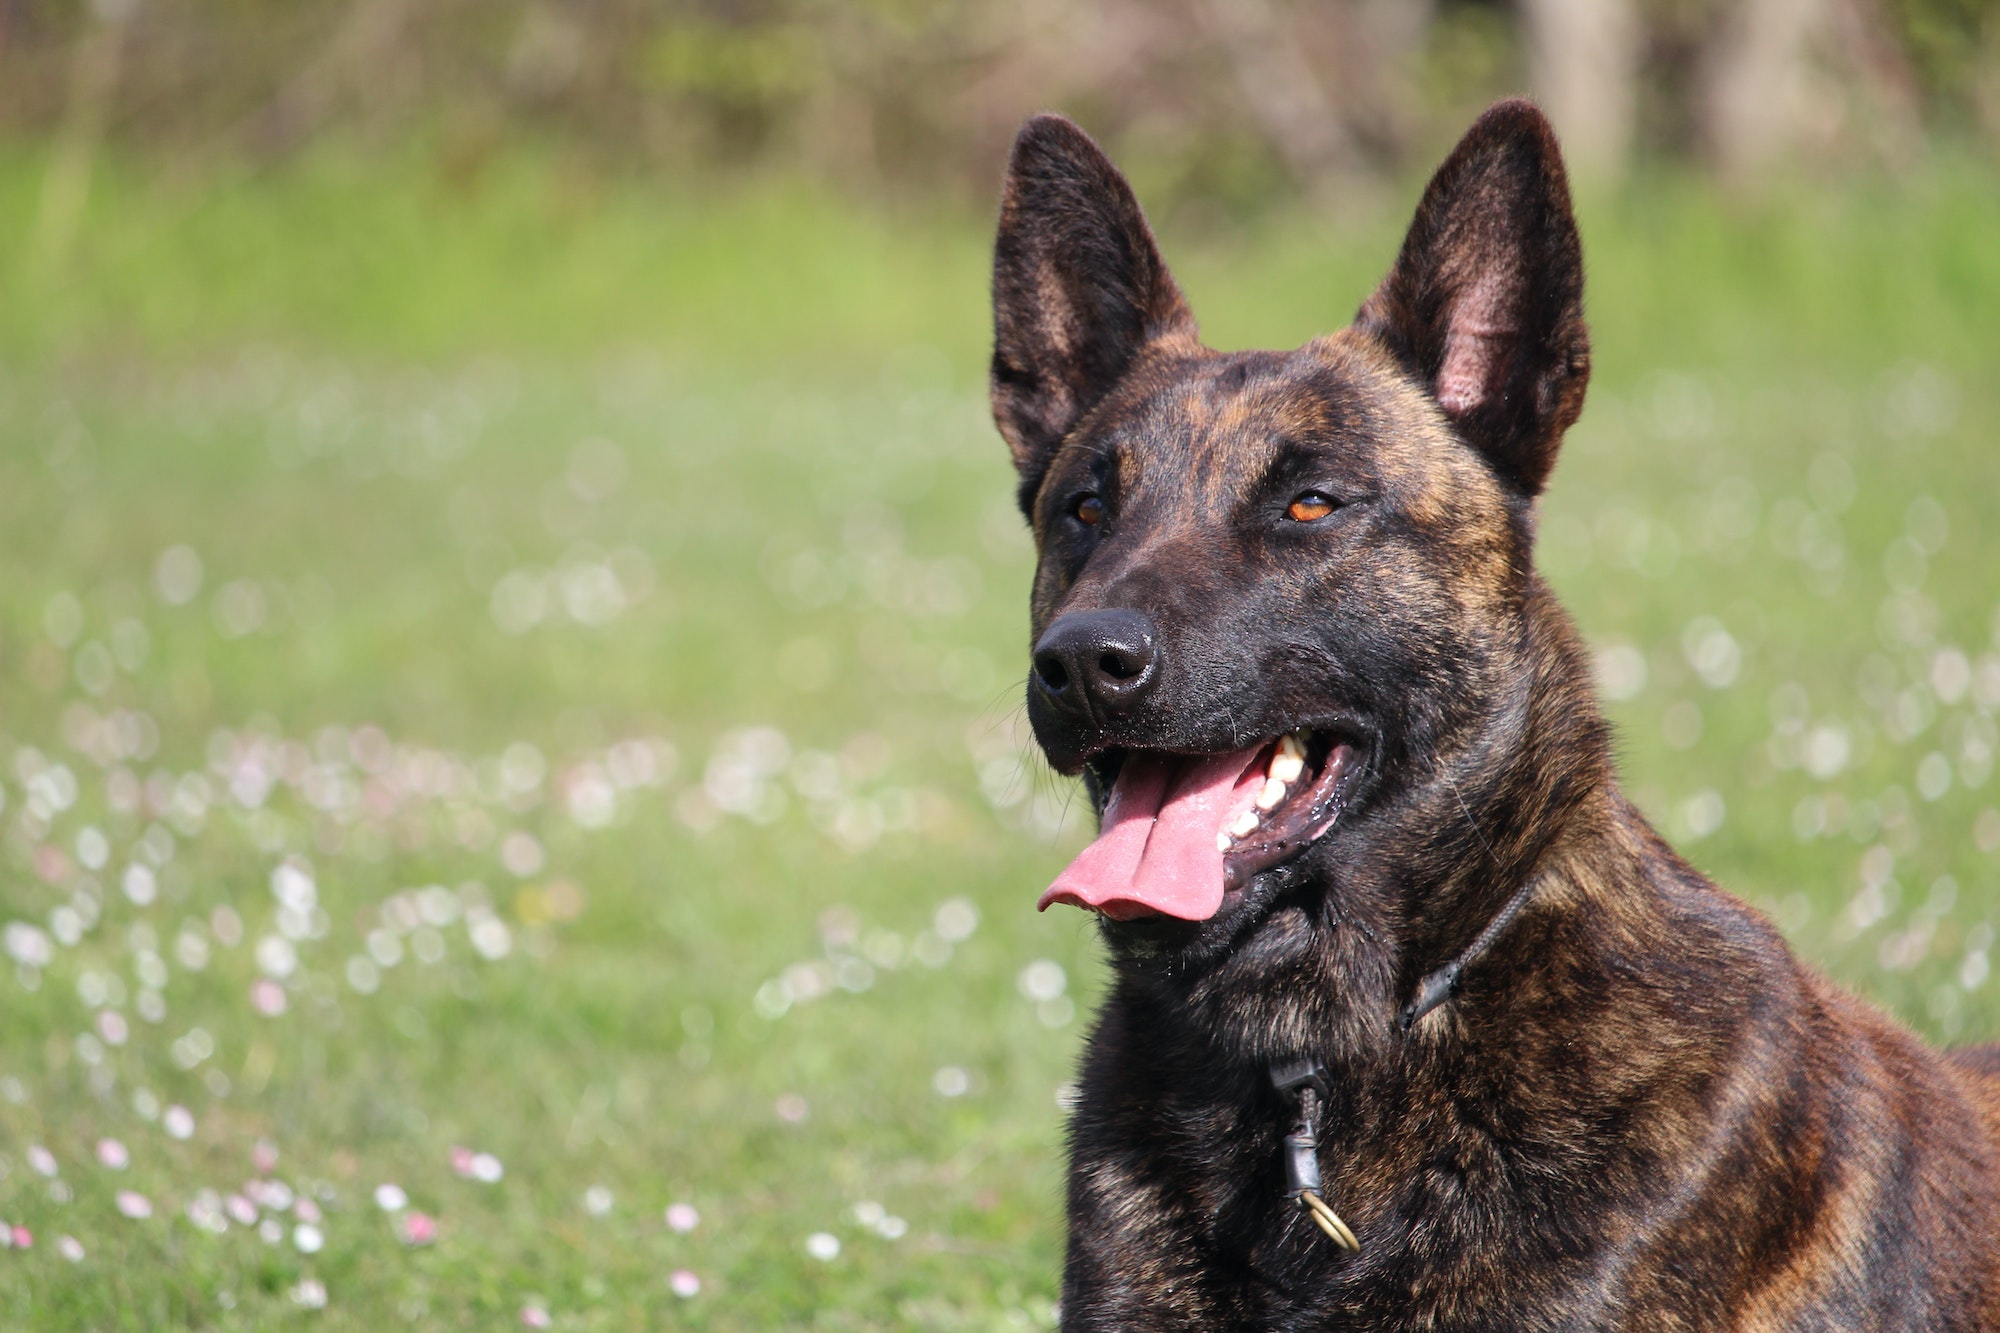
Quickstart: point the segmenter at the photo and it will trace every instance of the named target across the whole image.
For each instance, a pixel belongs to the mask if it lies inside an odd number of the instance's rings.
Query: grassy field
[[[578,178],[525,158],[470,183],[332,160],[232,186],[108,169],[60,263],[31,256],[40,162],[0,156],[0,703],[0,1212],[18,1242],[0,1253],[0,1323],[11,1328],[1032,1328],[1051,1324],[1060,1249],[1060,1100],[1101,975],[1082,914],[1032,912],[1033,897],[1086,834],[1071,791],[1028,756],[1018,703],[1029,552],[983,401],[985,220],[951,210],[884,212],[768,184],[702,193]],[[1999,187],[1944,168],[1896,187],[1729,203],[1669,180],[1583,203],[1599,371],[1545,508],[1543,561],[1598,649],[1632,792],[1699,865],[1774,915],[1806,954],[1936,1038],[2000,1037],[2000,984],[1987,979],[2000,886],[1995,717],[2000,712]],[[1217,345],[1291,343],[1344,321],[1392,254],[1410,192],[1360,201],[1336,224],[1286,214],[1228,234],[1164,225],[1169,253]]]

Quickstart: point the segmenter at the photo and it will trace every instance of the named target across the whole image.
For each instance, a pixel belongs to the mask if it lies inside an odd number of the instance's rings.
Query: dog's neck
[[[1524,598],[1519,639],[1497,674],[1508,686],[1493,692],[1490,708],[1464,722],[1462,743],[1447,750],[1411,790],[1370,849],[1379,879],[1390,882],[1385,905],[1395,911],[1394,933],[1401,946],[1400,975],[1406,983],[1447,963],[1514,906],[1565,848],[1604,835],[1616,794],[1607,727],[1595,698],[1587,654],[1566,613],[1539,578],[1531,578]]]

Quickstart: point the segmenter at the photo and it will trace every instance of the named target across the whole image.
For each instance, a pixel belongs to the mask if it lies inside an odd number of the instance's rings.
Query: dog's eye
[[[1085,494],[1074,503],[1073,510],[1074,516],[1080,521],[1089,526],[1096,526],[1101,522],[1105,507],[1102,499],[1093,494]]]
[[[1338,507],[1338,502],[1326,494],[1315,491],[1307,491],[1294,498],[1286,511],[1287,519],[1298,522],[1310,522],[1325,517]]]

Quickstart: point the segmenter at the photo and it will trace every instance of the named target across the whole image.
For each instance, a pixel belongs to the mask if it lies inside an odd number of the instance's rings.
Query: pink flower
[[[489,1152],[477,1151],[461,1145],[454,1145],[450,1151],[450,1160],[454,1172],[462,1178],[478,1180],[483,1183],[497,1183],[504,1175],[504,1167],[498,1158]]]
[[[259,1139],[253,1147],[253,1165],[259,1173],[268,1174],[275,1169],[279,1159],[279,1153],[276,1145],[267,1139]]]
[[[268,1017],[275,1017],[285,1013],[288,1002],[286,992],[279,983],[268,978],[261,978],[251,987],[251,1001],[258,1012]]]
[[[533,1329],[548,1329],[551,1325],[551,1317],[546,1309],[538,1305],[529,1304],[521,1309],[521,1320],[524,1325]]]
[[[402,1215],[399,1221],[400,1238],[406,1245],[423,1246],[433,1243],[437,1236],[437,1222],[426,1213],[414,1210]]]
[[[32,1248],[34,1242],[32,1234],[28,1228],[17,1224],[12,1229],[12,1243],[15,1248],[24,1249]]]

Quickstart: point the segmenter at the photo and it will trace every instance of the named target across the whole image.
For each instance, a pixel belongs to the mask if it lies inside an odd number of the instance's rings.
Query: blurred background
[[[1290,345],[1344,323],[1388,265],[1427,172],[1490,99],[1526,90],[1551,110],[1575,171],[1597,363],[1589,401],[1546,498],[1539,559],[1591,641],[1630,792],[1692,861],[1775,918],[1806,957],[1940,1042],[2000,1037],[1989,959],[2000,902],[2000,450],[2000,7],[1987,0],[1524,0],[1518,4],[1257,0],[1026,4],[389,0],[0,0],[0,1254],[0,1322],[18,1328],[561,1327],[1021,1329],[1053,1325],[1061,1242],[1061,1115],[1102,968],[1082,913],[1034,914],[1033,898],[1089,834],[1076,792],[1035,757],[1019,710],[1031,554],[985,403],[989,228],[1008,138],[1033,110],[1069,111],[1128,169],[1213,345]]]
[[[1739,181],[1773,168],[1910,170],[1940,142],[1989,155],[2000,132],[2000,30],[1983,0],[1329,0],[1118,0],[1008,6],[899,2],[678,3],[432,0],[306,0],[280,7],[229,0],[99,0],[83,5],[10,0],[0,11],[0,127],[86,155],[101,143],[172,158],[181,174],[272,166],[336,140],[379,153],[423,138],[439,172],[463,183],[528,142],[587,171],[689,177],[795,172],[863,196],[888,191],[982,199],[1023,108],[1061,106],[1085,120],[1146,175],[1157,203],[1239,211],[1428,163],[1494,95],[1530,87],[1553,114],[1579,170],[1611,176],[1634,162],[1695,162]],[[62,246],[64,216],[45,217],[43,245]]]

